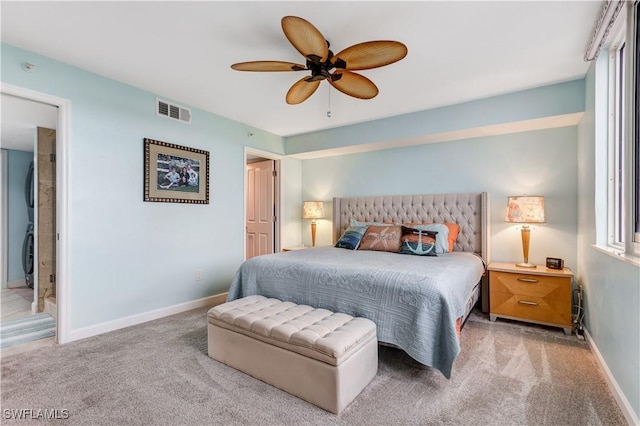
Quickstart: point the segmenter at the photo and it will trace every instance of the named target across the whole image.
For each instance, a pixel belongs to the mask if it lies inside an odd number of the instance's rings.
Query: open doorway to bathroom
[[[0,346],[4,352],[8,348],[46,339],[55,340],[57,315],[56,298],[56,187],[55,176],[56,130],[58,118],[58,107],[21,97],[2,93],[2,130],[1,134],[2,162],[0,177],[2,200],[2,264],[0,304]]]
[[[245,148],[245,260],[256,256],[275,253],[280,250],[280,217],[281,213],[280,194],[280,169],[281,165],[280,156],[251,148]]]

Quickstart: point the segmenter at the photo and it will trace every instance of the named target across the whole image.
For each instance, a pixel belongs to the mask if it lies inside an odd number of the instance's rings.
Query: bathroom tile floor
[[[33,300],[33,289],[26,287],[21,287],[19,288],[14,288],[2,289],[0,293],[0,320],[13,319],[31,315],[31,304]]]

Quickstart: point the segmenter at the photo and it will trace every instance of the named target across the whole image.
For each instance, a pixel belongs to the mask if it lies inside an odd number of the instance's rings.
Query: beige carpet
[[[586,344],[563,334],[561,330],[501,321],[492,324],[481,314],[474,314],[462,331],[462,353],[455,362],[452,379],[448,381],[437,371],[418,365],[399,350],[381,346],[378,376],[339,417],[208,358],[206,354],[206,309],[199,309],[62,346],[52,346],[25,354],[11,355],[2,359],[1,403],[3,410],[2,424],[121,425],[351,424],[404,425],[410,424],[489,425],[626,425]],[[40,419],[16,421],[6,419],[6,409],[52,410],[57,408],[59,417],[69,418],[47,421]]]

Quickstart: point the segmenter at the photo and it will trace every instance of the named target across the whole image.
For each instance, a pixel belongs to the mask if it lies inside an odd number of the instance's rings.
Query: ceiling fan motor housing
[[[311,76],[305,81],[309,82],[323,80],[328,78],[332,81],[338,81],[342,76],[341,74],[331,74],[331,71],[336,68],[340,68],[344,69],[346,66],[346,62],[337,57],[334,63],[334,55],[330,49],[326,60],[323,63],[318,55],[306,55],[307,62],[306,60],[307,69],[311,71]],[[328,40],[326,45],[329,45]]]

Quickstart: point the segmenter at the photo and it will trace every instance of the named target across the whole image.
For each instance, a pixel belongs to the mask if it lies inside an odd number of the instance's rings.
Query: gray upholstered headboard
[[[488,265],[489,259],[489,247],[488,243],[489,227],[489,197],[487,192],[480,193],[452,194],[430,194],[333,198],[333,212],[334,244],[349,225],[351,219],[370,222],[405,223],[437,223],[450,222],[460,225],[461,230],[454,247],[454,251],[468,251],[478,253]]]

